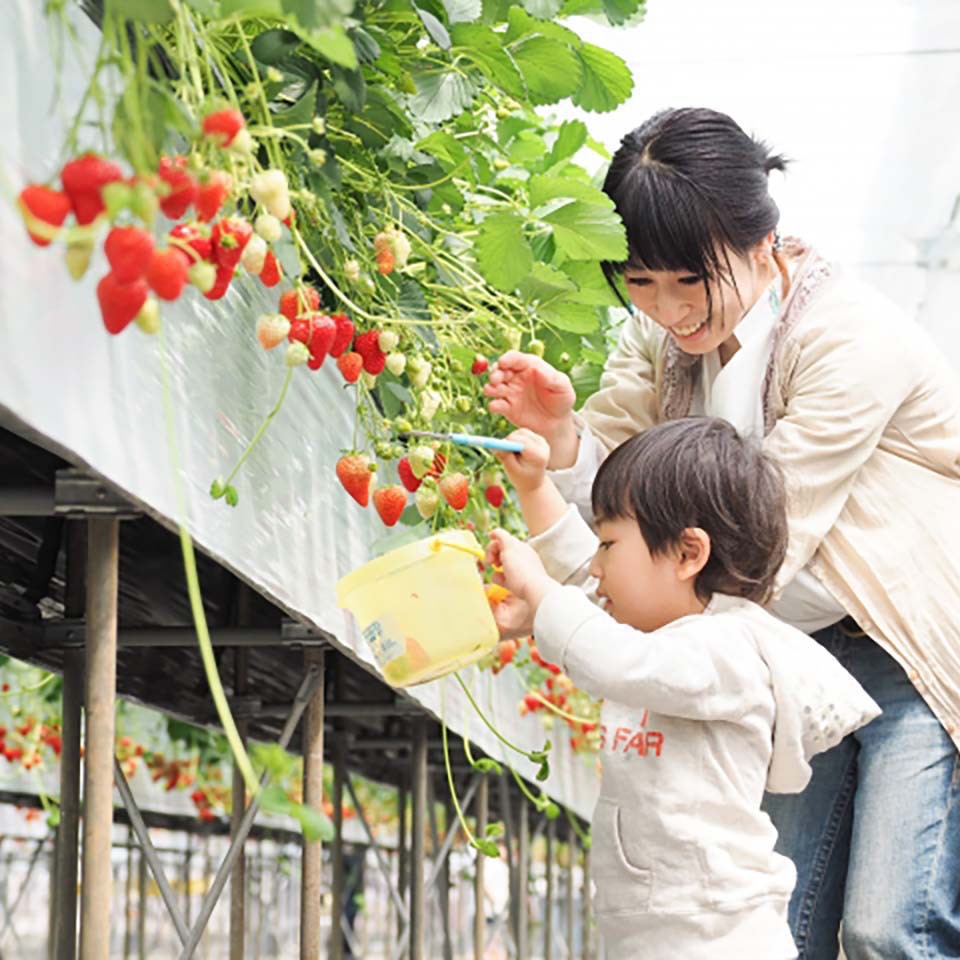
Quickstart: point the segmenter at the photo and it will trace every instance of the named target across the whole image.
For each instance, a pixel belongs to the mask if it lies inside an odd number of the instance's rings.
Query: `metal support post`
[[[117,519],[90,519],[88,524],[87,580],[86,601],[88,629],[86,661],[83,850],[82,868],[80,960],[108,960],[110,945],[110,907],[112,896],[113,767],[114,755],[119,528]]]
[[[475,850],[475,864],[474,893],[475,905],[473,931],[473,952],[474,960],[482,960],[485,946],[486,921],[484,881],[486,855]],[[486,833],[489,814],[489,791],[488,776],[483,776],[480,780],[477,797],[476,818],[476,828],[477,836],[483,838]]]
[[[573,960],[575,954],[574,871],[577,848],[577,839],[571,823],[567,824],[567,850],[568,854],[566,870],[566,884],[565,888],[566,900],[566,933],[567,955],[569,960]]]
[[[546,885],[544,907],[544,960],[553,960],[553,929],[554,895],[554,859],[556,844],[556,825],[554,820],[548,820],[546,830],[546,840],[545,875]]]
[[[58,837],[53,937],[55,960],[75,960],[77,944],[78,845],[80,816],[81,736],[84,677],[84,655],[80,650],[64,654],[63,666],[60,777],[60,820],[57,830]],[[81,522],[70,522],[67,527],[66,554],[65,616],[82,618],[85,604],[86,576],[86,525]]]
[[[522,797],[519,804],[518,823],[517,886],[517,928],[515,940],[517,951],[517,960],[527,960],[529,953],[529,917],[528,894],[530,841],[529,834],[529,805]]]
[[[247,887],[245,850],[241,846],[230,880],[230,905],[229,960],[244,960],[245,942]],[[246,804],[246,786],[238,765],[233,762],[232,778],[231,839],[237,839]],[[247,690],[249,651],[243,647],[234,650],[234,673],[233,696],[242,696]],[[248,726],[247,719],[238,719],[236,723],[239,734],[245,745]]]
[[[425,895],[424,876],[426,810],[427,802],[427,732],[425,719],[416,719],[413,725],[413,746],[411,762],[412,821],[411,834],[410,891],[410,960],[425,960],[424,943]]]
[[[320,840],[309,842],[304,838],[302,860],[300,916],[300,960],[321,960],[321,921],[322,847]],[[312,698],[305,714],[302,736],[303,771],[303,803],[316,810],[322,811],[323,768],[324,688],[321,682]],[[322,647],[305,650],[304,657],[307,668],[314,666],[323,676],[324,654]]]
[[[583,960],[592,960],[593,954],[591,888],[590,868],[591,864],[591,851],[589,847],[584,847],[583,854],[582,885],[582,954]]]
[[[345,732],[341,720],[335,720],[334,728],[333,759],[333,794],[332,798],[335,833],[332,852],[332,862],[331,935],[330,954],[331,960],[344,960],[344,941],[341,924],[344,913],[345,876],[344,863],[343,818],[344,782],[346,775],[346,767]],[[343,678],[340,661],[334,663],[334,687],[336,700],[340,702],[343,698]]]

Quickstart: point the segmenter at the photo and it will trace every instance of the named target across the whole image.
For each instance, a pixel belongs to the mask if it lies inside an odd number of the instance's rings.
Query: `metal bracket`
[[[57,471],[55,477],[53,513],[62,516],[75,517],[79,516],[108,517],[116,519],[134,519],[140,516],[141,512],[132,506],[126,499],[115,493],[101,481],[80,470],[70,468]]]

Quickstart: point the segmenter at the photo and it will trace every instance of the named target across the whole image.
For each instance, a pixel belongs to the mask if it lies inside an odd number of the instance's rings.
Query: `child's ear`
[[[701,527],[685,528],[680,537],[677,554],[677,569],[678,577],[682,580],[692,580],[703,570],[709,560],[711,551],[711,544],[709,535]]]

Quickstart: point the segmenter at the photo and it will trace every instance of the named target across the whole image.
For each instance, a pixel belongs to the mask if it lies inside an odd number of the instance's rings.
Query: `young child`
[[[796,874],[793,863],[775,851],[776,831],[760,807],[764,791],[801,792],[812,774],[808,760],[879,714],[879,708],[852,677],[812,639],[763,610],[786,549],[785,491],[777,468],[725,421],[706,417],[677,420],[646,430],[615,449],[599,470],[591,491],[597,536],[545,475],[550,450],[543,439],[524,429],[511,436],[525,443],[524,453],[501,456],[533,537],[530,546],[500,530],[493,532],[487,559],[503,568],[501,579],[514,595],[497,608],[498,623],[504,633],[531,627],[543,657],[560,664],[577,685],[603,701],[601,720],[602,789],[593,816],[592,872],[596,883],[595,910],[610,960],[789,960],[798,956],[786,918]]]

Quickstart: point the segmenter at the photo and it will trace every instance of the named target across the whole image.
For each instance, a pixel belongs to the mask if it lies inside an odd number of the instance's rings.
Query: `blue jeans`
[[[812,761],[813,776],[802,795],[767,795],[764,806],[779,832],[778,850],[795,862],[799,877],[788,915],[801,960],[837,960],[840,939],[848,960],[940,960],[960,957],[960,759],[956,748],[897,662],[866,636],[852,636],[837,625],[818,632],[815,637],[853,675],[882,708],[883,715]]]

